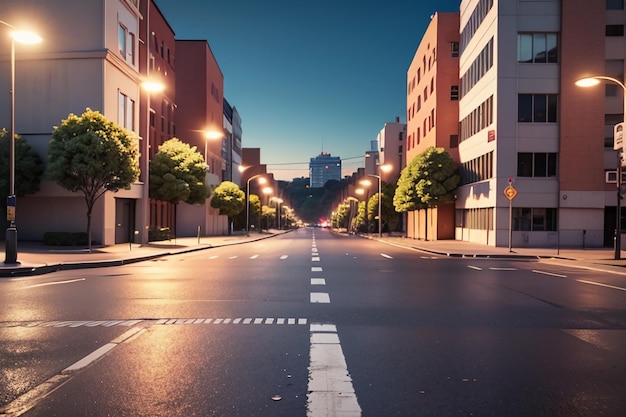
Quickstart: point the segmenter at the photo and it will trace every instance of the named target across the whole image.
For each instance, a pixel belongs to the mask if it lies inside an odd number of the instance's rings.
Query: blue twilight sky
[[[343,175],[349,175],[364,163],[363,156],[386,122],[395,122],[396,116],[406,123],[406,73],[432,14],[436,12],[455,12],[459,10],[460,0],[394,0],[362,2],[358,0],[220,0],[154,0],[179,39],[207,39],[224,76],[224,95],[231,105],[236,107],[242,118],[243,147],[261,147],[261,161],[276,178],[289,181],[295,177],[308,176],[308,160],[324,151],[343,158]]]

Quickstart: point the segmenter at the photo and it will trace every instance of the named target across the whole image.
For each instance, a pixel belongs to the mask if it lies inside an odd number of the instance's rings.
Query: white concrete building
[[[26,28],[37,32],[44,40],[38,45],[16,45],[15,125],[17,134],[25,138],[46,162],[48,145],[54,126],[71,113],[81,115],[87,107],[99,111],[108,119],[116,122],[138,134],[139,88],[139,0],[95,0],[85,1],[63,0],[25,0],[21,1],[1,0],[2,20],[18,28]],[[41,240],[46,231],[86,232],[86,205],[81,194],[68,192],[51,181],[44,180],[39,193],[17,199],[16,222],[20,240]],[[106,194],[97,202],[92,219],[92,239],[98,243],[109,244],[127,240],[136,227],[138,202],[142,195],[142,183],[136,183],[131,189]],[[8,33],[0,35],[0,91],[10,91],[10,40]],[[0,100],[0,126],[9,126],[10,103],[7,94],[7,100]]]
[[[615,168],[616,155],[612,148],[603,144],[610,135],[606,132],[615,119],[623,120],[622,92],[607,88],[598,88],[594,93],[574,86],[575,79],[612,71],[623,80],[625,55],[624,34],[625,17],[623,3],[603,0],[540,0],[463,0],[461,4],[459,150],[463,185],[458,189],[456,207],[456,239],[500,246],[601,246],[610,244],[615,227],[616,185],[605,184],[605,171]],[[518,194],[511,200],[511,213],[505,191],[510,179]]]

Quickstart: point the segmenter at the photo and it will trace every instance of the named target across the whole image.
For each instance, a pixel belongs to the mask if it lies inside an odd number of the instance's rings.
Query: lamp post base
[[[14,227],[9,227],[6,229],[5,250],[5,264],[20,264],[17,260],[17,229]]]

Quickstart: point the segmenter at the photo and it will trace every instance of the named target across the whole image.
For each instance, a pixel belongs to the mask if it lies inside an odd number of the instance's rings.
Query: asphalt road
[[[120,267],[66,271],[35,277],[0,279],[0,416],[343,416],[624,416],[626,406],[626,276],[537,261],[450,259],[354,237],[337,236],[324,229],[303,229],[267,240],[168,257]]]

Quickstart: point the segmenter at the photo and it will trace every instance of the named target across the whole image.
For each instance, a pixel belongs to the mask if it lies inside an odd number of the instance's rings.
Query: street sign
[[[504,194],[507,198],[508,200],[512,200],[517,194],[517,192],[515,188],[510,185],[504,189]]]

